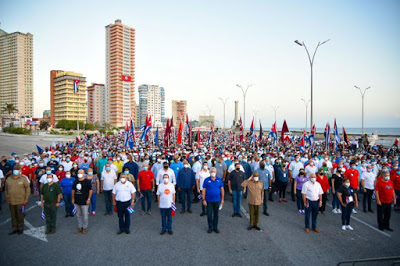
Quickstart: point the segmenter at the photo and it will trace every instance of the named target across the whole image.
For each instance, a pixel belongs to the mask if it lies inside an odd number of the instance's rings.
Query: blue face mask
[[[70,159],[68,158],[65,160],[68,162],[70,162]]]
[[[129,171],[124,171],[124,172],[127,176],[129,173]]]
[[[19,173],[19,170],[13,170],[13,174],[16,175],[20,174]]]
[[[398,173],[396,174],[400,175],[400,170],[399,170],[395,172]]]
[[[93,172],[88,172],[88,175],[93,175]]]
[[[46,171],[46,174],[51,174],[51,171]]]
[[[143,167],[143,170],[146,170],[144,171],[148,170],[148,167]]]
[[[110,167],[106,167],[106,170],[109,171],[112,169]]]

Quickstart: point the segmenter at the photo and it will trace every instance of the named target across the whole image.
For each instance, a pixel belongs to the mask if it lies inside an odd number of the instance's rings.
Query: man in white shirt
[[[132,208],[134,202],[136,189],[131,182],[127,181],[125,173],[120,175],[120,181],[115,184],[112,191],[113,205],[117,207],[117,209],[119,220],[119,228],[118,235],[123,233],[130,234],[130,211],[128,211],[128,207]]]
[[[42,188],[44,184],[47,184],[47,177],[48,175],[52,175],[53,177],[53,181],[54,183],[59,181],[59,180],[55,174],[52,174],[51,169],[50,167],[46,167],[46,173],[41,176],[39,180],[40,186],[40,191],[42,191]],[[28,181],[29,183],[29,180]]]
[[[316,173],[318,170],[319,169],[315,166],[314,161],[315,160],[310,159],[310,160],[309,164],[305,167],[305,172],[307,177],[308,177],[309,179],[312,174],[316,174]]]
[[[289,170],[289,178],[290,176],[289,182],[291,182],[291,193],[292,201],[295,201],[295,197],[294,193],[296,188],[294,186],[294,180],[299,174],[300,169],[303,169],[304,167],[303,163],[301,162],[300,161],[300,155],[296,155],[295,157],[295,161],[293,161],[291,162],[288,170]]]
[[[163,183],[163,177],[166,173],[167,174],[169,178],[169,182],[173,184],[175,187],[176,183],[176,178],[174,172],[170,167],[169,169],[169,163],[166,161],[164,161],[163,164],[163,168],[159,170],[156,179],[156,184],[157,186]]]
[[[64,168],[64,171],[67,172],[71,170],[72,168],[73,163],[70,161],[70,157],[68,156],[66,159],[61,162],[61,164]]]
[[[333,167],[332,162],[330,161],[328,156],[326,156],[325,155],[324,160],[320,160],[318,167],[321,168],[322,168],[324,163],[326,163],[326,167],[329,167],[327,168],[332,169]]]
[[[195,177],[196,181],[197,194],[202,195],[202,191],[204,180],[209,177],[210,177],[210,173],[208,169],[208,164],[206,160],[205,162],[203,162],[202,170],[197,173]],[[201,216],[207,215],[206,214],[206,208],[203,204],[202,206],[202,211],[200,215]]]
[[[238,159],[233,162],[232,163],[229,167],[228,169],[228,173],[230,173],[235,170],[235,166],[238,162],[240,165],[240,171],[245,172],[243,167],[240,163]]]
[[[366,204],[368,200],[368,212],[374,213],[373,212],[371,205],[372,201],[372,196],[374,191],[376,176],[374,172],[372,170],[371,166],[368,165],[366,168],[367,171],[362,173],[361,178],[361,185],[363,189],[363,212],[367,212]]]
[[[310,224],[310,213],[312,217],[312,229],[314,232],[319,233],[319,229],[317,227],[317,218],[319,209],[322,205],[322,197],[323,191],[320,183],[316,181],[316,175],[311,173],[310,177],[310,181],[305,182],[302,188],[302,197],[304,202],[305,210],[305,232],[309,233],[310,229],[309,222]]]
[[[174,185],[170,182],[170,177],[166,174],[165,174],[161,177],[163,178],[163,182],[159,184],[157,191],[158,203],[161,215],[162,224],[162,228],[160,234],[163,235],[168,231],[168,232],[171,236],[173,234],[172,227],[172,220],[171,211],[172,203],[175,203],[175,189]]]
[[[103,172],[102,170],[101,179],[101,189],[104,193],[105,204],[106,206],[106,211],[104,215],[112,215],[112,191],[117,180],[116,172],[115,171],[111,169],[110,163],[106,163],[105,167],[104,165],[105,170]]]

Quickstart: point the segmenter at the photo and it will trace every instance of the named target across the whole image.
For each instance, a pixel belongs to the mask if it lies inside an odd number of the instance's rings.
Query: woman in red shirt
[[[390,178],[393,184],[394,189],[397,201],[396,199],[397,204],[394,206],[394,210],[396,211],[400,211],[400,168],[397,167],[391,171],[391,178]]]
[[[386,230],[390,231],[394,231],[390,227],[389,223],[391,214],[391,205],[393,202],[396,206],[396,199],[392,181],[390,179],[390,174],[388,170],[383,173],[383,178],[379,178],[376,184],[375,189],[376,198],[377,206],[377,214],[378,226],[381,231]]]
[[[64,170],[64,168],[61,164],[60,166],[59,164],[58,169],[55,174],[56,174],[56,175],[59,180],[59,184],[64,177],[65,179],[65,174],[66,174]]]
[[[328,178],[324,175],[324,171],[323,168],[320,168],[316,177],[316,181],[320,183],[321,186],[324,193],[322,196],[322,205],[319,209],[319,211],[322,213],[320,214],[324,214],[325,209],[326,205],[327,198],[327,194],[330,187]]]

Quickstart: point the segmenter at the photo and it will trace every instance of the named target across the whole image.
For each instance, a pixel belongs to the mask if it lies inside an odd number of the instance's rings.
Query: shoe
[[[87,234],[88,230],[85,228],[86,229],[82,229],[82,234]]]
[[[278,202],[282,202],[281,198],[280,200],[279,198]]]
[[[189,208],[188,213],[192,213],[192,210],[190,209]]]
[[[261,231],[261,229],[257,226],[254,227],[254,228],[259,231]]]
[[[185,210],[181,210],[180,213],[180,214],[184,214],[185,212]]]
[[[251,230],[253,227],[252,226],[248,226],[247,230]]]
[[[347,225],[346,228],[350,230],[355,230],[349,225]]]
[[[151,211],[149,209],[146,214],[149,215],[151,215]]]
[[[95,216],[96,214],[96,212],[94,210],[92,213],[92,216]]]
[[[285,198],[281,201],[286,202],[287,202],[287,199]]]
[[[373,213],[375,212],[371,209],[372,210],[368,210],[368,212]]]
[[[323,215],[325,215],[324,211],[319,212]]]
[[[142,210],[141,212],[140,210],[140,214],[142,217],[145,213],[146,212]]]
[[[337,214],[337,209],[336,208],[332,210],[332,213]]]
[[[53,234],[57,231],[54,230],[50,230],[49,234]]]
[[[358,213],[354,208],[352,211],[353,214],[357,214]]]
[[[274,202],[274,200],[272,199],[268,199],[269,201]]]
[[[236,213],[234,213],[233,212],[232,217],[235,217],[236,215]]]
[[[343,213],[341,211],[341,209],[337,209],[337,213],[339,214]]]
[[[123,233],[124,231],[123,230],[119,230],[117,233],[117,235],[119,235]]]
[[[200,215],[201,216],[205,216],[206,215],[203,211]]]
[[[313,229],[314,232],[319,233],[320,232],[318,228]]]
[[[302,214],[305,214],[305,210],[302,210]]]
[[[389,227],[386,227],[385,229],[391,232],[395,231]]]
[[[307,233],[311,232],[310,231],[310,229],[309,228],[305,228],[304,232],[305,231]]]
[[[210,229],[208,229],[207,233],[211,234],[212,232],[212,230]]]
[[[344,230],[345,231],[347,227],[344,225],[342,226],[342,230]]]
[[[296,201],[293,197],[292,200],[294,203]]]
[[[105,215],[103,216],[106,216],[110,213],[107,212],[103,214]]]
[[[362,212],[367,213],[367,210],[365,209],[362,210],[364,211]]]
[[[18,232],[17,230],[17,234],[20,234],[18,235],[23,234],[23,230],[19,230]],[[393,231],[393,230],[392,229],[392,231]]]
[[[74,214],[70,214],[70,217],[74,217]]]
[[[169,235],[173,235],[173,231],[171,230],[169,230],[168,233]]]
[[[380,227],[379,228],[380,231],[384,231],[384,228]]]
[[[167,231],[163,230],[160,232],[160,235],[164,235],[166,232]]]
[[[297,213],[302,214],[302,211],[300,210],[297,211],[299,212]]]
[[[218,234],[220,233],[220,230],[216,229],[214,229],[214,232]]]
[[[263,212],[264,215],[269,216],[269,213],[267,212]]]
[[[19,231],[16,230],[14,230],[9,233],[8,234],[8,235],[12,235],[17,233]]]
[[[48,228],[45,232],[45,234],[49,234],[51,230],[48,230]]]
[[[66,218],[70,216],[71,215],[67,214],[65,216]]]
[[[243,218],[242,217],[242,216],[239,212],[237,215],[237,217]]]
[[[126,234],[130,234],[130,230],[126,230],[125,232]]]
[[[83,229],[82,228],[78,228],[75,232],[75,234],[83,233],[82,232]]]

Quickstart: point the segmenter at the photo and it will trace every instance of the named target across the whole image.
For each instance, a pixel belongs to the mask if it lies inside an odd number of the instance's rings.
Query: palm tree
[[[18,112],[18,109],[13,105],[15,104],[9,103],[5,103],[5,107],[3,107],[3,112],[6,112],[10,115],[9,116],[14,113]]]

